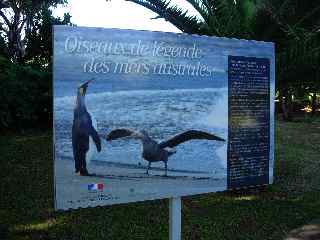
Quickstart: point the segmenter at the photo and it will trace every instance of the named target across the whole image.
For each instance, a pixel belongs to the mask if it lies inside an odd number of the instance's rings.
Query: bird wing
[[[172,148],[180,144],[190,140],[197,139],[215,140],[218,141],[225,141],[225,140],[219,137],[209,133],[201,131],[194,130],[190,130],[185,132],[184,132],[173,137],[167,140],[160,143],[159,146],[160,148],[164,148],[168,147]]]
[[[106,140],[109,141],[114,140],[125,137],[132,135],[135,131],[129,129],[119,128],[120,129],[115,129],[113,130],[107,135]]]
[[[91,136],[93,141],[95,144],[98,152],[102,151],[101,150],[101,142],[100,137],[96,129],[97,129],[97,123],[95,119],[93,118],[88,114],[89,121],[88,125],[88,132],[89,136]]]

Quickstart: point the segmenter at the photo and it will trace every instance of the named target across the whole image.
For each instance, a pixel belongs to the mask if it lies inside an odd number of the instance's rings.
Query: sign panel
[[[159,32],[60,26],[54,26],[54,85],[55,209],[65,209],[130,202],[213,192],[272,183],[273,173],[274,129],[274,47],[272,43]]]

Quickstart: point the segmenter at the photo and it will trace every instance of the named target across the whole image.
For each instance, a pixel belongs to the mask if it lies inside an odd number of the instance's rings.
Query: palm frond
[[[277,69],[280,77],[287,76],[291,76],[299,81],[299,79],[303,78],[308,79],[312,81],[315,80],[308,75],[312,75],[315,72],[319,71],[320,57],[320,33],[314,33],[304,32],[299,35],[299,40],[293,39],[287,42],[287,45],[280,50],[277,55]],[[303,70],[308,72],[308,73],[299,77],[296,76],[296,73]]]
[[[190,15],[187,11],[182,9],[175,5],[172,5],[169,0],[126,0],[138,4],[156,13],[161,17],[169,21],[183,32],[190,33],[229,37],[246,38],[250,36],[250,26],[255,6],[252,0],[243,0],[236,4],[233,0],[187,0],[199,14],[201,17]]]
[[[188,0],[186,1],[192,5],[192,6],[199,14],[203,19],[205,21],[207,21],[208,13],[208,9],[206,5],[204,4],[205,0]]]
[[[195,16],[189,15],[187,11],[182,9],[175,5],[171,6],[170,1],[164,0],[125,0],[127,1],[135,3],[144,7],[158,14],[162,18],[170,22],[182,31],[186,33],[190,33],[203,34],[201,29],[203,28],[203,23]]]

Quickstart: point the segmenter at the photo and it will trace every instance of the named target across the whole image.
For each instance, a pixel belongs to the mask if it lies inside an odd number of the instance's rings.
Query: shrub
[[[49,123],[51,119],[52,106],[51,105],[51,73],[46,70],[29,66],[23,66],[10,62],[10,60],[0,56],[0,129],[11,128],[18,129],[26,127],[36,127],[45,123]]]

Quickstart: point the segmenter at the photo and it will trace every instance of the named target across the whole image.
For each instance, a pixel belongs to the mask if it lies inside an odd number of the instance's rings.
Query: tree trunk
[[[283,96],[281,96],[280,99],[280,103],[282,115],[282,118],[285,122],[287,118],[287,113],[286,109],[285,100]]]
[[[17,32],[17,26],[13,25],[12,25],[9,30],[8,43],[9,49],[9,53],[11,57],[14,61],[19,62],[22,57],[21,38],[20,33]]]
[[[13,2],[10,2],[10,9],[11,7],[14,13],[13,16],[10,18],[6,16],[4,12],[2,12],[0,7],[0,15],[2,18],[6,26],[6,28],[2,28],[7,36],[8,42],[8,51],[10,56],[13,61],[17,62],[21,62],[24,54],[24,43],[22,40],[22,35],[21,33],[26,21],[26,16],[22,15],[22,10],[18,8],[17,4],[15,1],[11,1]]]
[[[312,97],[312,101],[311,105],[312,109],[312,116],[314,116],[316,112],[317,108],[317,94],[315,93],[313,93]]]
[[[286,94],[280,93],[280,101],[282,113],[282,117],[284,121],[291,121],[292,119],[292,102],[290,94],[287,91]]]

